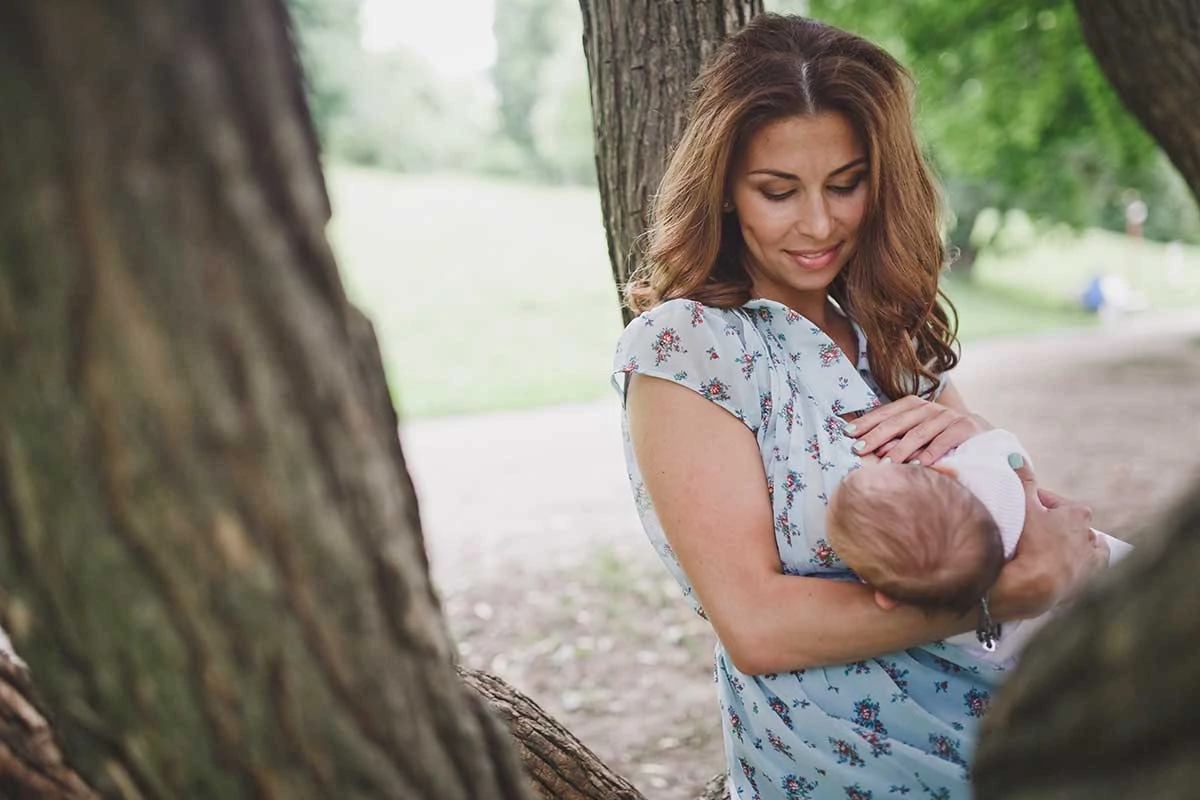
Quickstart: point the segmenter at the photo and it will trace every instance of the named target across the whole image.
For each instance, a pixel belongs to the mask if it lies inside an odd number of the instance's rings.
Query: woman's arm
[[[761,456],[753,433],[729,413],[683,386],[652,377],[633,375],[627,394],[627,410],[634,451],[647,489],[668,540],[716,632],[737,668],[749,674],[769,673],[858,660],[975,629],[976,619],[947,613],[930,615],[906,605],[884,612],[865,585],[843,581],[786,575],[782,572]]]

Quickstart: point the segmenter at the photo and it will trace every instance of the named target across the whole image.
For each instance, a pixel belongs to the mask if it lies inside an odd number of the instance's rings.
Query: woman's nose
[[[818,196],[811,198],[807,198],[803,201],[796,227],[798,233],[819,243],[824,243],[832,233],[833,225],[833,220],[824,197]]]

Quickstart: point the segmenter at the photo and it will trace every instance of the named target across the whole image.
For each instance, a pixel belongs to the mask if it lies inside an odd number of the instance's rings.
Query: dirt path
[[[711,680],[711,632],[690,614],[644,539],[630,500],[619,441],[617,402],[608,400],[587,405],[420,422],[404,428],[403,443],[418,490],[432,568],[465,664],[495,672],[535,698],[651,798],[690,799],[722,763]],[[1200,473],[1200,318],[1200,314],[1128,320],[1108,330],[978,344],[967,348],[954,380],[975,411],[1017,433],[1033,456],[1043,485],[1093,505],[1096,526],[1124,538],[1136,538]]]

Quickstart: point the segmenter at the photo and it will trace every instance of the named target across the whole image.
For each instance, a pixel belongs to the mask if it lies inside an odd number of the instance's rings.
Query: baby
[[[876,600],[886,609],[903,602],[928,609],[945,609],[964,614],[978,607],[1014,550],[1024,525],[1026,497],[1020,478],[1007,462],[1009,454],[1018,453],[1029,462],[1029,457],[1013,434],[1003,430],[993,430],[966,441],[931,467],[874,461],[845,477],[831,497],[827,516],[827,539],[842,561],[876,591]],[[946,640],[994,663],[1010,663],[1046,615],[1035,620],[1004,623],[992,648],[981,643],[974,632]],[[1129,545],[1097,531],[1110,545],[1110,565],[1131,549]]]

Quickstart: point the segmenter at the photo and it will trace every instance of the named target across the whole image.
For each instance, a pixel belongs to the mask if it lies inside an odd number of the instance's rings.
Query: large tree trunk
[[[346,300],[324,233],[328,205],[282,0],[124,0],[10,0],[0,5],[0,375],[0,613],[58,723],[74,767],[104,796],[146,798],[524,798],[530,793],[505,729],[461,682],[427,568],[413,497],[370,325]]]
[[[640,238],[646,228],[648,206],[664,171],[669,152],[683,131],[690,88],[703,64],[723,39],[763,10],[763,0],[697,0],[693,2],[666,2],[655,0],[579,0],[583,16],[583,41],[589,73],[595,136],[597,174],[611,264],[618,291],[639,266],[642,254]],[[625,309],[626,323],[632,317]]]
[[[1075,5],[1086,41],[1123,102],[1162,147],[1188,183],[1195,197],[1200,201],[1200,76],[1200,4],[1194,0],[1076,0]]]
[[[1200,581],[1195,580],[1200,561],[1200,494],[1198,490],[1178,513],[1164,540],[1147,542],[1118,569],[1079,599],[1067,614],[1048,625],[1030,644],[1025,658],[993,704],[983,724],[974,777],[978,799],[1019,798],[1054,800],[1097,800],[1148,797],[1182,798],[1195,796],[1200,783],[1200,648]]]

